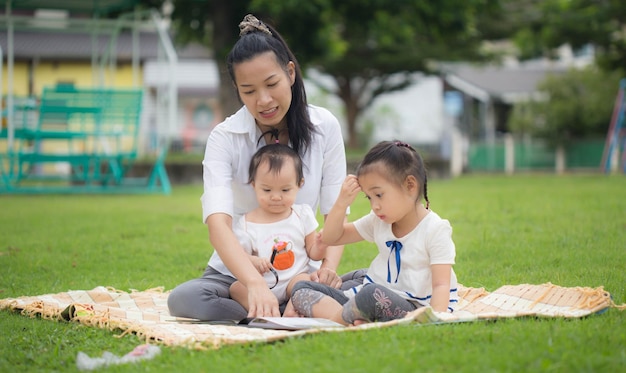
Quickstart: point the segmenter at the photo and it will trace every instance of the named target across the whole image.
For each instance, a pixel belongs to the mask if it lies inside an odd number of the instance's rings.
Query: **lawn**
[[[626,302],[626,177],[598,175],[515,175],[476,175],[447,180],[432,180],[427,187],[432,209],[452,223],[457,251],[456,273],[462,285],[493,290],[504,284],[549,283],[564,286],[605,287],[618,305]],[[310,335],[275,343],[226,346],[218,350],[194,351],[181,348],[164,348],[158,357],[138,365],[122,365],[105,369],[111,372],[139,371],[168,372],[327,372],[391,372],[436,371],[498,372],[541,371],[574,372],[621,371],[626,365],[626,311],[611,309],[600,315],[574,320],[530,318],[432,326],[409,325],[375,330]],[[163,286],[167,291],[182,282],[200,275],[211,252],[205,226],[201,223],[200,186],[175,187],[172,195],[118,196],[0,196],[0,299],[91,288],[102,285],[128,291]],[[96,329],[72,323],[35,319],[1,310],[0,317],[0,371],[76,371],[75,362],[79,350],[95,358],[106,351],[122,356],[141,342],[135,335],[119,336],[121,332]],[[347,246],[339,272],[367,266],[375,251],[368,243]],[[352,219],[365,214],[369,208],[366,198],[358,198],[352,209]]]

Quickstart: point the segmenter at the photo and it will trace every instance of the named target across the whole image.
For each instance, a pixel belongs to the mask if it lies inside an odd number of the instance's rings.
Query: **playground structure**
[[[24,110],[33,108],[22,107],[22,122],[18,122],[13,135],[15,144],[5,155],[6,159],[2,169],[2,191],[11,193],[56,192],[105,192],[114,191],[129,192],[134,188],[141,187],[136,191],[158,191],[169,192],[169,181],[163,164],[164,150],[158,157],[151,173],[147,179],[128,176],[128,170],[137,159],[139,126],[142,103],[142,89],[84,89],[72,87],[57,86],[45,88],[39,103],[36,107],[36,120],[33,124]]]
[[[123,14],[115,19],[99,18],[68,18],[58,21],[34,22],[32,16],[23,16],[24,12],[11,13],[26,7],[31,10],[37,7],[67,9],[94,13],[132,8],[137,2],[132,0],[87,0],[83,2],[59,1],[52,4],[47,1],[34,1],[24,2],[9,0],[0,2],[7,9],[0,17],[0,25],[7,28],[6,50],[0,50],[0,88],[5,82],[6,90],[2,97],[2,125],[0,129],[0,194],[39,193],[170,193],[171,189],[164,163],[168,148],[171,129],[175,127],[177,107],[177,89],[175,77],[177,65],[177,55],[167,32],[165,24],[156,11],[135,11]],[[93,86],[59,84],[45,87],[40,95],[29,97],[15,97],[13,92],[14,60],[12,39],[15,31],[37,29],[49,27],[51,32],[90,34],[96,46],[92,47],[91,67],[93,74]],[[145,115],[145,93],[139,78],[139,61],[140,31],[150,30],[158,35],[158,59],[167,67],[165,83],[155,89],[156,104],[150,116],[154,122],[153,153],[141,155],[139,148],[141,118]],[[132,49],[133,88],[116,87],[113,77],[117,66],[117,39],[122,31],[132,32]],[[145,177],[131,177],[128,171],[138,159],[153,161],[152,171]],[[106,48],[98,47],[106,39]],[[2,65],[6,62],[6,76]]]
[[[626,112],[626,78],[620,80],[618,92],[616,98],[612,117],[607,134],[602,161],[602,166],[605,173],[613,173],[619,171],[626,174],[626,130],[624,127],[624,123]]]

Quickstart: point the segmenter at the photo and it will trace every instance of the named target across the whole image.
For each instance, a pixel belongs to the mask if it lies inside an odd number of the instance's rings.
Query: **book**
[[[327,319],[319,318],[289,317],[257,317],[255,318],[247,318],[240,321],[238,325],[243,326],[268,329],[291,330],[297,330],[317,328],[342,328],[345,326],[343,325]]]
[[[270,329],[283,330],[297,330],[319,328],[340,328],[345,326],[327,319],[319,318],[282,317],[264,317],[246,318],[242,320],[214,320],[206,321],[195,319],[181,317],[177,317],[167,321],[180,323],[220,325],[233,326],[249,327]]]

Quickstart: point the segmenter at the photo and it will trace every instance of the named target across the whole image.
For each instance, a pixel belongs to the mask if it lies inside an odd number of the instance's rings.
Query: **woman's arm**
[[[247,254],[241,246],[232,229],[232,219],[229,215],[221,213],[217,213],[209,216],[206,221],[208,228],[210,241],[213,246],[228,269],[232,272],[236,279],[242,283],[248,290],[248,295],[249,317],[274,316],[280,316],[277,299],[269,289],[264,279],[248,259]]]

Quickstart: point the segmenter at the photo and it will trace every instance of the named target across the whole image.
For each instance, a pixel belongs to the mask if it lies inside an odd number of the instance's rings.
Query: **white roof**
[[[215,60],[179,60],[176,65],[175,80],[178,87],[181,91],[189,90],[201,92],[212,93],[218,90],[219,84],[219,77],[217,65]],[[156,87],[168,84],[170,71],[167,62],[151,61],[146,61],[144,68],[144,86],[149,87]]]

